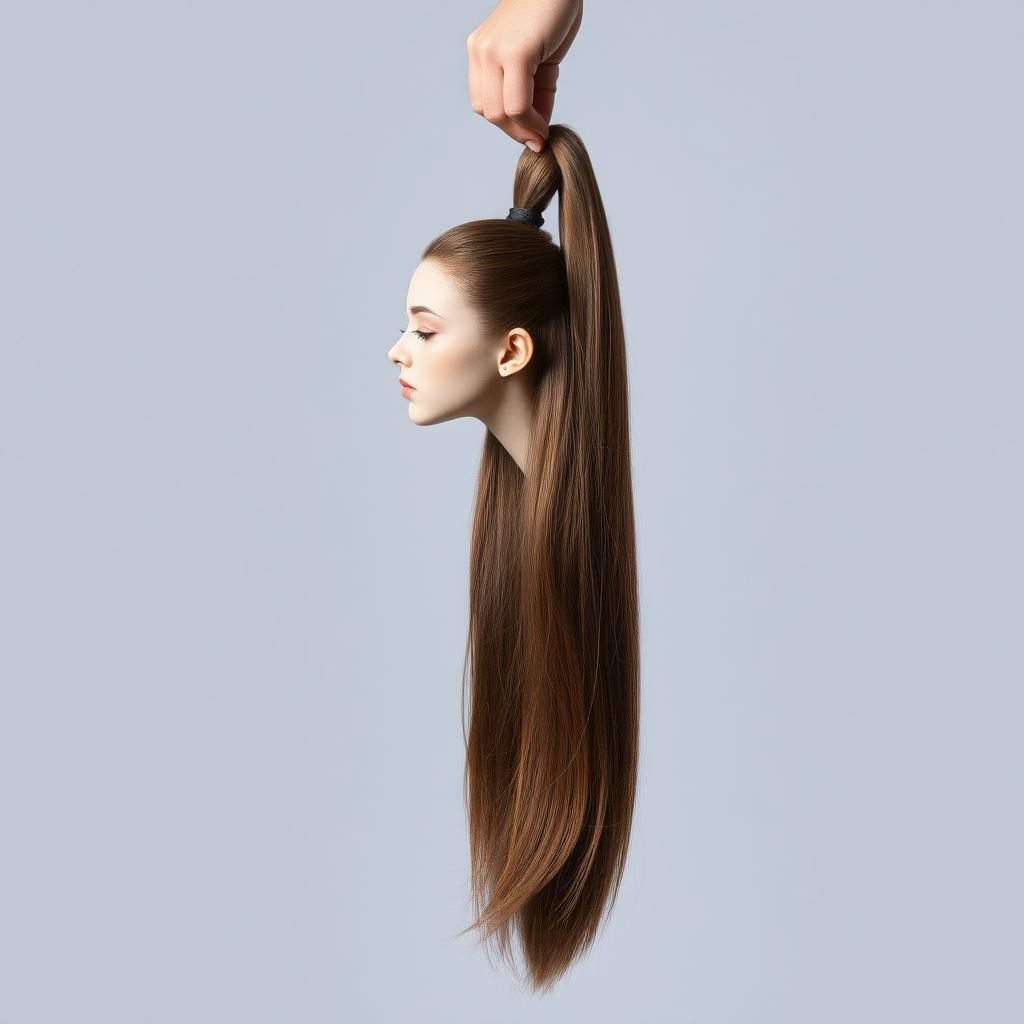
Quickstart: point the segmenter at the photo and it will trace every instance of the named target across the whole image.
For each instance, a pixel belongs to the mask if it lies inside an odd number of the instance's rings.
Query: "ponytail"
[[[627,851],[636,789],[639,722],[639,625],[624,333],[611,240],[597,183],[584,144],[572,130],[556,124],[542,153],[524,151],[516,171],[513,206],[540,212],[558,192],[559,248],[542,229],[514,221],[480,221],[454,228],[431,243],[423,255],[450,270],[493,330],[524,326],[536,339],[533,422],[525,477],[492,434],[486,435],[479,477],[471,547],[470,622],[465,679],[469,711],[466,782],[476,926],[510,963],[521,959],[533,987],[548,988],[589,948],[618,891]]]

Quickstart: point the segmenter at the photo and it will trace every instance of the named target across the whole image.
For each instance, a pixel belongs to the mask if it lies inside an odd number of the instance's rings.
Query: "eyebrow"
[[[418,305],[416,306],[410,307],[410,314],[415,315],[421,313],[427,313],[440,318],[444,320],[444,317],[438,314],[425,305]]]

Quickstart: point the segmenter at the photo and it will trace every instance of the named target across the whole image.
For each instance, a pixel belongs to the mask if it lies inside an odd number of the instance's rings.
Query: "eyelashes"
[[[432,337],[435,332],[424,332],[419,330],[415,330],[411,332],[424,341]],[[407,332],[400,328],[400,335],[401,335]]]

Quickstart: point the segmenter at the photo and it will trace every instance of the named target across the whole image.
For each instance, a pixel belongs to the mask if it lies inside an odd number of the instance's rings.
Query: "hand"
[[[489,16],[468,38],[470,96],[473,109],[518,141],[538,152],[544,146],[552,113],[560,63],[578,32],[583,12],[583,0],[501,0]]]

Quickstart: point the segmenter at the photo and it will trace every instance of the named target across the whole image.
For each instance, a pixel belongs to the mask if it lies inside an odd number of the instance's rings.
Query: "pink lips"
[[[400,378],[399,382],[403,388],[402,393],[405,398],[410,398],[412,393],[415,389],[402,379]]]

